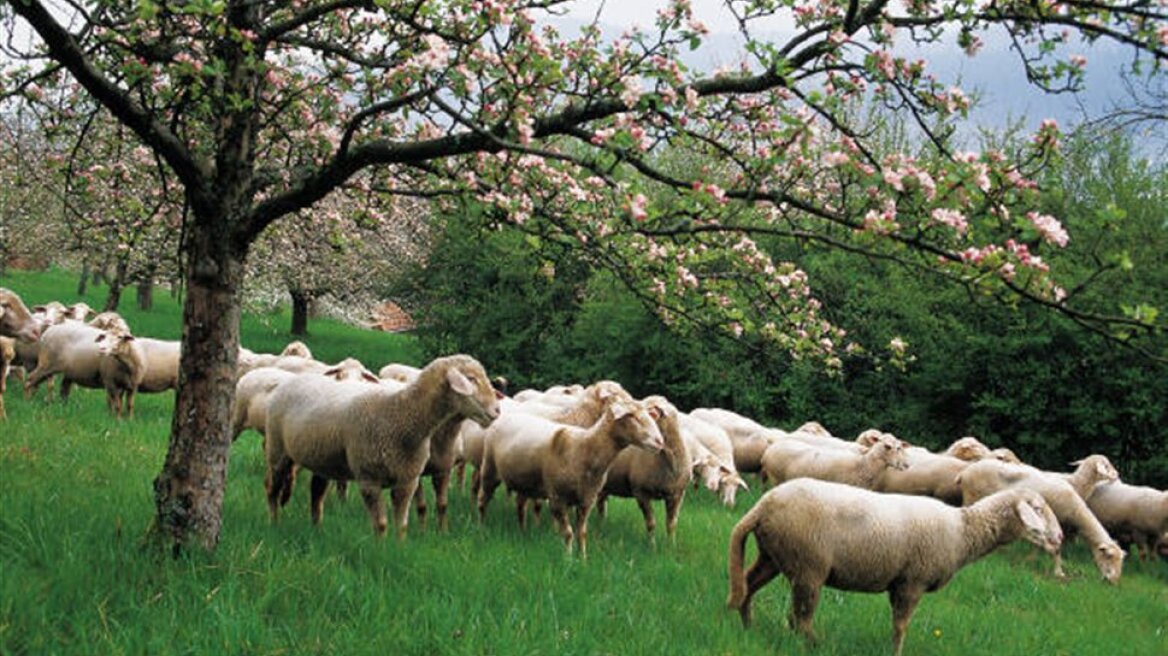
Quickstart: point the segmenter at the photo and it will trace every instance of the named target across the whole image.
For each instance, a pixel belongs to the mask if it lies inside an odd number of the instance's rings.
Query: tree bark
[[[78,297],[84,297],[87,291],[88,286],[91,273],[91,264],[87,256],[82,262],[82,269],[79,280],[76,293]]]
[[[302,290],[291,290],[292,305],[291,334],[295,336],[306,336],[308,333],[308,317],[311,298],[310,294]]]
[[[111,312],[117,311],[120,301],[121,294],[126,285],[127,279],[128,264],[124,260],[120,259],[115,263],[115,274],[113,278],[109,280],[109,284],[107,296],[104,307],[104,311]]]
[[[151,535],[177,555],[188,545],[214,551],[220,538],[222,505],[226,485],[230,439],[229,422],[234,393],[235,373],[239,344],[240,294],[243,278],[245,253],[232,249],[221,228],[205,225],[192,227],[183,321],[181,369],[168,450],[162,470],[154,482],[156,516]]]
[[[153,296],[154,284],[152,278],[145,278],[137,283],[136,290],[137,303],[140,310],[149,311],[153,309]]]

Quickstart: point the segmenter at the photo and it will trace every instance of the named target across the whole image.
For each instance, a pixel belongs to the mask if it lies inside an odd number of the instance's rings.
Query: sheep
[[[721,502],[727,507],[734,507],[738,489],[749,490],[748,486],[735,469],[732,463],[728,464],[703,445],[684,424],[683,419],[682,435],[691,458],[691,465],[696,486],[700,484],[718,495]]]
[[[0,337],[0,419],[7,419],[4,401],[4,396],[6,389],[8,376],[11,363],[15,358],[15,340],[10,337]]]
[[[98,337],[105,332],[77,321],[66,321],[47,328],[41,336],[36,368],[25,378],[26,396],[46,379],[58,373],[62,374],[60,393],[62,401],[67,400],[73,384],[90,388],[104,388],[100,372],[100,364],[102,357],[97,345]]]
[[[557,404],[549,405],[534,400],[514,406],[525,413],[540,416],[559,423],[582,427],[592,426],[601,415],[612,399],[619,398],[630,402],[633,398],[619,383],[609,380],[601,380],[590,385],[577,395],[573,396],[574,402],[567,404]]]
[[[145,337],[139,337],[137,341],[141,346],[146,359],[146,369],[138,391],[146,393],[153,393],[176,389],[178,385],[181,351],[181,343],[173,340],[163,340]]]
[[[1089,509],[1086,503],[1066,479],[1023,465],[1015,465],[994,460],[982,460],[968,465],[958,476],[958,483],[962,490],[963,504],[968,505],[1002,489],[1025,487],[1034,490],[1043,496],[1062,524],[1077,531],[1090,545],[1094,561],[1103,578],[1111,584],[1117,583],[1121,575],[1125,553],[1111,537]],[[1062,567],[1061,550],[1050,551],[1054,561],[1054,575],[1060,578],[1066,577]]]
[[[430,439],[430,453],[420,478],[414,496],[414,503],[420,524],[424,527],[426,522],[427,507],[424,488],[421,478],[429,477],[434,488],[436,512],[440,530],[448,529],[448,495],[451,472],[460,453],[459,434],[464,421],[460,416],[447,420],[435,430]]]
[[[664,447],[663,437],[650,411],[642,403],[615,395],[608,395],[600,418],[589,428],[560,424],[541,417],[519,413],[506,413],[487,430],[477,502],[480,521],[485,517],[487,506],[500,482],[517,495],[516,508],[521,527],[525,522],[527,499],[547,499],[569,556],[577,542],[581,558],[587,559],[587,518],[604,484],[608,467],[623,448],[632,445],[656,451]],[[574,531],[567,517],[569,508],[577,509]]]
[[[733,445],[726,431],[718,426],[687,413],[682,413],[679,418],[683,431],[699,443],[714,456],[723,468],[731,470],[729,474],[723,474],[719,486],[719,495],[724,505],[731,508],[735,504],[737,489],[747,487],[734,466],[734,458]]]
[[[542,391],[531,389],[522,390],[514,395],[513,399],[519,402],[537,401],[554,404],[561,402],[570,404],[575,402],[574,398],[584,391],[584,386],[577,384],[570,385],[554,385]]]
[[[328,480],[356,480],[377,536],[383,536],[388,528],[382,489],[389,486],[398,541],[406,538],[409,504],[429,455],[430,437],[446,420],[469,418],[486,427],[499,415],[498,401],[481,364],[469,355],[452,355],[429,362],[415,381],[400,390],[364,382],[340,381],[323,385],[319,376],[303,374],[281,383],[269,398],[265,428],[267,472],[265,484],[271,519],[277,521],[279,507],[288,501],[294,465],[312,470],[311,513],[314,524],[320,523]]]
[[[299,357],[309,359],[313,358],[311,351],[307,345],[301,341],[297,340],[288,343],[279,355],[282,357]]]
[[[751,419],[728,410],[717,408],[697,408],[688,413],[693,417],[721,427],[730,439],[733,448],[734,466],[739,473],[761,473],[761,458],[767,447],[776,439],[781,437],[781,432],[768,428]]]
[[[682,436],[677,408],[660,396],[649,396],[642,401],[646,406],[657,411],[656,422],[664,441],[664,448],[659,453],[632,447],[623,449],[612,462],[598,499],[598,513],[603,517],[607,496],[634,497],[643,515],[647,533],[652,539],[656,525],[651,505],[653,499],[664,500],[666,512],[666,532],[670,539],[675,537],[678,514],[683,501],[686,489],[693,476],[693,466],[690,453]]]
[[[1006,490],[965,508],[955,508],[930,498],[878,493],[832,482],[797,478],[768,491],[732,529],[729,547],[729,608],[738,611],[744,626],[750,627],[750,603],[756,592],[781,572],[791,584],[790,624],[797,632],[814,641],[812,622],[822,586],[857,592],[888,592],[892,609],[894,653],[900,655],[911,616],[923,594],[943,588],[961,567],[1020,537],[1051,550],[1063,541],[1060,527],[1050,507],[1038,493],[1022,489]],[[749,534],[754,534],[759,557],[744,574],[743,570],[745,542]]]
[[[1071,464],[1077,468],[1072,474],[1062,474],[1063,478],[1069,482],[1077,494],[1085,501],[1089,499],[1098,485],[1116,481],[1119,477],[1118,471],[1105,455],[1094,454]]]
[[[932,453],[924,449],[910,448],[905,451],[907,467],[903,470],[893,469],[885,471],[875,490],[883,492],[930,496],[951,505],[958,506],[962,505],[962,492],[956,478],[971,462],[949,455]]]
[[[134,398],[146,372],[146,356],[139,342],[132,334],[118,330],[103,331],[96,339],[100,355],[99,368],[100,379],[107,395],[107,403],[111,411],[120,419],[123,415],[123,407],[128,418],[133,416]]]
[[[1098,485],[1087,499],[1089,509],[1109,532],[1136,545],[1141,560],[1146,560],[1153,548],[1168,560],[1168,552],[1162,549],[1168,536],[1168,492],[1145,486],[1134,486],[1117,480]]]
[[[95,315],[88,323],[88,325],[103,330],[113,330],[123,334],[129,334],[132,332],[126,321],[117,313],[112,311],[108,311]]]
[[[971,462],[980,460],[991,457],[993,453],[986,445],[975,437],[971,436],[966,436],[954,441],[941,455],[948,456]]]
[[[378,377],[382,379],[394,380],[404,383],[408,383],[415,379],[419,374],[421,370],[413,366],[397,363],[391,363],[382,367],[378,373]]]
[[[863,448],[857,453],[831,448],[815,448],[797,441],[780,440],[769,446],[762,458],[763,476],[774,485],[801,476],[848,484],[869,489],[877,489],[889,470],[905,470],[908,465],[903,444],[892,436],[885,434],[871,447]]]
[[[33,318],[32,313],[16,293],[6,288],[0,288],[0,336],[13,338],[34,343],[39,337],[41,332],[41,325]]]

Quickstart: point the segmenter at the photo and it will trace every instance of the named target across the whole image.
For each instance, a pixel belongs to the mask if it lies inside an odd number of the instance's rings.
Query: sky
[[[1083,121],[1085,111],[1095,116],[1126,97],[1118,71],[1130,55],[1116,46],[1083,47],[1081,52],[1088,60],[1086,90],[1079,94],[1045,94],[1028,83],[1017,54],[1009,50],[1005,36],[986,34],[987,47],[975,57],[967,57],[951,39],[923,50],[906,45],[899,46],[901,53],[925,57],[941,79],[959,86],[965,91],[980,93],[980,103],[971,114],[972,125],[999,128],[1014,120],[1020,120],[1026,129],[1035,129],[1045,118],[1054,118],[1064,127]],[[744,39],[737,33],[737,24],[721,0],[692,0],[694,16],[706,24],[711,32],[705,45],[687,58],[687,64],[697,69],[710,70],[740,61]],[[669,4],[662,0],[579,0],[569,4],[565,23],[589,22],[600,12],[600,22],[610,27],[606,32],[614,35],[635,24],[648,28],[653,26],[657,10]],[[777,37],[791,28],[775,18],[765,29]]]

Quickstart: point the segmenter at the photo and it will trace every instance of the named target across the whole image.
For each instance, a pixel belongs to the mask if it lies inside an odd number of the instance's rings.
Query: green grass
[[[248,433],[233,448],[224,505],[222,543],[213,555],[193,554],[174,560],[140,548],[152,514],[151,483],[165,455],[172,395],[142,395],[132,422],[110,418],[99,391],[78,389],[67,404],[25,401],[14,388],[6,396],[10,420],[0,425],[0,653],[7,654],[716,654],[874,654],[888,651],[890,618],[886,596],[825,591],[815,623],[821,642],[812,650],[785,628],[788,586],[778,579],[755,598],[755,625],[747,632],[724,606],[727,537],[731,526],[760,493],[752,490],[733,510],[721,507],[707,494],[691,494],[684,506],[676,543],[648,544],[634,503],[613,499],[607,519],[591,518],[590,560],[567,559],[545,516],[535,528],[521,532],[500,490],[483,525],[476,521],[466,492],[454,491],[449,532],[414,525],[405,544],[374,538],[361,503],[330,498],[322,527],[309,524],[306,480],[301,480],[279,524],[269,523],[263,489],[263,462],[258,436]],[[1119,587],[1102,584],[1081,544],[1068,548],[1066,583],[1050,578],[1050,562],[1025,545],[1012,545],[961,571],[950,585],[921,602],[906,642],[906,654],[1168,654],[1168,565],[1130,562]],[[390,336],[313,322],[314,350],[339,359],[321,340],[332,335],[376,363]],[[67,273],[16,275],[0,281],[35,301],[62,298],[53,285],[73,285]],[[178,319],[175,304],[159,297],[155,318],[129,316],[132,325],[162,328]],[[244,343],[262,327],[279,343],[287,322],[247,318]]]

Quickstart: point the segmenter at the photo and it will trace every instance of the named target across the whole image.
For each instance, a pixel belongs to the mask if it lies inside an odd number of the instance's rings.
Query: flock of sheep
[[[298,469],[310,470],[311,520],[320,523],[330,482],[341,495],[354,480],[378,535],[389,530],[383,491],[388,487],[398,539],[405,538],[411,500],[422,522],[427,514],[420,479],[432,478],[438,521],[445,527],[449,483],[469,465],[480,521],[500,484],[513,494],[519,524],[546,502],[568,552],[587,557],[587,520],[594,506],[602,513],[607,496],[635,498],[651,537],[657,527],[650,502],[664,500],[667,533],[673,537],[684,495],[691,486],[712,490],[730,507],[749,473],[774,486],[737,522],[729,542],[730,605],[749,624],[751,597],[780,573],[791,583],[791,626],[808,637],[822,585],[848,590],[889,593],[893,611],[893,644],[899,654],[911,614],[923,594],[941,588],[960,567],[1017,538],[1027,539],[1053,556],[1055,575],[1063,576],[1060,554],[1064,528],[1087,542],[1103,579],[1118,582],[1125,554],[1116,539],[1168,559],[1168,492],[1125,484],[1105,455],[1088,455],[1069,474],[1048,472],[1023,464],[1006,449],[991,450],[973,437],[960,438],[941,454],[907,444],[888,433],[869,429],[853,440],[839,439],[812,421],[789,433],[713,407],[683,413],[660,395],[637,400],[613,380],[504,395],[505,381],[491,381],[480,363],[466,354],[439,358],[422,368],[390,363],[375,375],[352,358],[332,366],[313,359],[304,344],[293,342],[280,355],[241,350],[232,425],[235,438],[249,428],[264,435],[266,496],[273,521],[289,499]],[[174,388],[178,373],[178,343],[134,336],[118,315],[104,312],[86,323],[87,306],[51,304],[29,311],[15,294],[0,287],[0,393],[11,363],[26,368],[25,391],[60,373],[62,398],[73,384],[105,389],[112,413],[132,415],[134,394]],[[758,559],[743,571],[747,536],[756,537]]]

